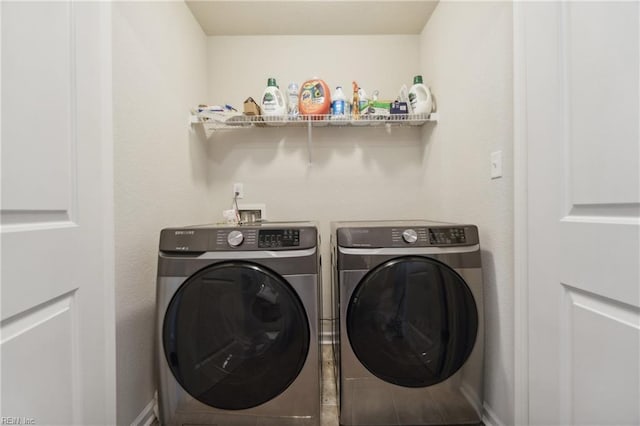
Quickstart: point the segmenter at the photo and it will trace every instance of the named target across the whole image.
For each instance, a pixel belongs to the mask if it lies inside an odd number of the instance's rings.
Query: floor
[[[334,372],[334,364],[331,344],[326,344],[321,346],[322,350],[322,389],[321,412],[321,426],[339,426],[338,411],[336,393],[336,384],[333,376]],[[150,426],[159,426],[159,419],[154,419]]]
[[[322,366],[322,376],[321,415],[321,426],[339,426],[338,410],[336,393],[336,383],[334,377],[334,360],[331,345],[327,344],[321,346]],[[150,426],[158,426],[158,422],[156,418]],[[478,426],[484,426],[481,422]]]
[[[321,426],[339,426],[336,392],[336,384],[333,376],[334,372],[334,364],[331,345],[326,344],[322,346],[322,394],[321,417]]]

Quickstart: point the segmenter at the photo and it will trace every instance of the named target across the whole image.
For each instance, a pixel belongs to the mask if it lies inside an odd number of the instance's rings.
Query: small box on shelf
[[[245,115],[250,116],[259,116],[261,115],[261,111],[260,107],[251,96],[244,101],[243,106],[243,110]]]
[[[399,101],[395,101],[391,103],[390,110],[390,114],[395,115],[408,114],[408,103]]]

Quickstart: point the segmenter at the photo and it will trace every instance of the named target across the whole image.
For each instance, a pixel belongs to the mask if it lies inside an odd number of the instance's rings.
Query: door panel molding
[[[560,220],[570,222],[585,222],[609,224],[637,225],[640,224],[640,203],[632,203],[608,204],[575,204],[569,209],[569,214]]]
[[[640,159],[637,150],[629,140],[637,142],[640,138],[639,115],[640,66],[638,62],[640,43],[637,31],[637,14],[629,13],[631,9],[639,7],[636,3],[593,2],[589,3],[562,2],[559,8],[558,32],[559,36],[559,70],[561,81],[562,138],[564,159],[564,189],[566,210],[569,215],[584,216],[581,212],[571,213],[576,209],[592,209],[596,206],[605,206],[594,216],[624,217],[633,213],[637,218],[640,204]],[[614,43],[617,49],[609,48]]]
[[[12,407],[14,415],[31,417],[37,425],[39,419],[57,420],[64,422],[71,417],[77,425],[81,422],[81,404],[82,398],[81,381],[80,344],[76,290],[67,293],[24,311],[0,322],[0,331],[3,357],[2,364],[4,373],[2,394],[10,396],[4,398],[3,402]],[[18,382],[28,390],[31,396],[28,400],[21,397],[23,393],[11,388]],[[54,382],[57,390],[52,393],[50,387],[40,385]]]
[[[564,290],[561,332],[561,390],[562,406],[561,421],[565,424],[634,424],[638,417],[637,401],[640,400],[640,366],[637,362],[640,357],[640,308],[565,284],[561,284]],[[629,366],[631,370],[619,371],[610,364],[612,360],[621,365]],[[637,343],[629,345],[634,339]]]
[[[0,218],[2,225],[0,228],[0,233],[17,232],[26,232],[34,230],[64,228],[77,225],[72,221],[68,210],[3,210],[0,214]]]
[[[76,29],[78,19],[74,2],[58,2],[46,4],[4,4],[5,16],[12,16],[3,22],[4,44],[2,78],[3,82],[2,137],[13,142],[3,145],[2,168],[2,231],[17,232],[61,226],[59,222],[75,222],[78,203],[77,160],[78,138],[78,100],[77,73],[78,69],[77,52],[79,42]],[[39,52],[36,56],[24,52]]]

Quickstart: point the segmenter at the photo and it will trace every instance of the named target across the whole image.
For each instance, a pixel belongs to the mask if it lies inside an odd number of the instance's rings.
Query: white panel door
[[[528,360],[528,421],[536,425],[640,425],[640,120],[639,97],[640,10],[638,2],[604,2],[533,2],[520,4],[523,41],[525,116],[524,136],[527,150],[528,206]]]
[[[1,20],[2,96],[1,267],[0,380],[0,407],[3,424],[115,424],[115,345],[114,322],[111,106],[110,11],[108,4],[93,2],[19,2],[3,1],[0,5]]]

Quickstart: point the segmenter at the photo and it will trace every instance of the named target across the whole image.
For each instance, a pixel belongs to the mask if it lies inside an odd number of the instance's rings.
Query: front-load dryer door
[[[285,279],[268,269],[254,263],[233,261],[216,264],[199,271],[183,283],[170,302],[165,315],[162,334],[164,351],[169,366],[175,378],[185,391],[201,402],[215,408],[231,410],[247,409],[265,403],[282,393],[295,379],[301,371],[309,350],[310,336],[308,320],[301,301]]]
[[[456,372],[465,362],[473,349],[478,328],[478,314],[472,293],[463,279],[452,269],[439,261],[419,256],[406,256],[386,261],[366,274],[355,289],[348,304],[346,321],[348,337],[353,351],[361,363],[373,374],[384,381],[406,387],[426,387],[445,380]]]

